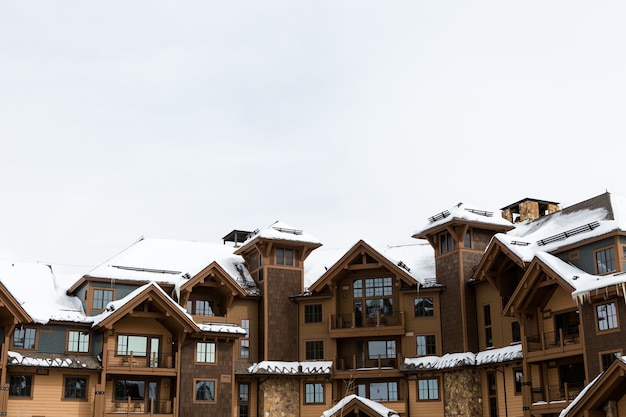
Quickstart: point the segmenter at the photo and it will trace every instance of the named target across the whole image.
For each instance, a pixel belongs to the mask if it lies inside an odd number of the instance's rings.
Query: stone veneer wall
[[[482,416],[482,405],[480,401],[482,392],[481,390],[480,375],[477,370],[470,369],[447,372],[443,374],[444,383],[445,413],[445,417],[455,417],[459,416],[474,417]]]
[[[291,417],[300,415],[299,404],[300,404],[299,385],[297,378],[283,378],[270,378],[263,382],[259,387],[259,417]]]

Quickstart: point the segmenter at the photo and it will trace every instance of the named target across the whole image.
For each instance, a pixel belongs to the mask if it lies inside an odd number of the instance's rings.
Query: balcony
[[[172,376],[176,375],[175,362],[174,354],[158,354],[154,351],[151,356],[140,355],[136,355],[132,352],[127,356],[119,356],[110,351],[107,354],[107,368],[110,372],[121,373],[144,374],[149,374],[167,376]]]
[[[532,396],[532,406],[531,411],[538,413],[558,413],[568,405],[580,392],[584,387],[584,383],[565,383],[561,385],[532,386]]]
[[[559,329],[558,332],[549,332],[537,335],[531,335],[526,337],[526,343],[528,355],[528,359],[537,358],[544,359],[549,356],[560,356],[561,353],[569,353],[576,354],[582,352],[582,344],[581,344],[579,328],[577,327],[574,329]]]
[[[356,313],[336,315],[331,315],[330,320],[330,336],[334,338],[340,338],[368,336],[372,334],[372,330],[376,328],[376,334],[381,336],[396,335],[401,335],[405,333],[405,325],[403,312],[395,312],[391,314],[382,314],[379,312],[374,316],[369,316],[364,313]]]
[[[337,371],[352,371],[357,370],[361,371],[372,370],[393,369],[397,369],[399,365],[399,360],[396,358],[383,358],[379,356],[376,358],[367,358],[355,355],[342,357],[335,359],[334,368]]]
[[[105,416],[117,417],[125,415],[132,415],[169,416],[173,415],[173,410],[175,409],[176,399],[171,400],[160,400],[150,399],[146,401],[126,400],[128,401],[115,401],[106,404],[105,411]]]

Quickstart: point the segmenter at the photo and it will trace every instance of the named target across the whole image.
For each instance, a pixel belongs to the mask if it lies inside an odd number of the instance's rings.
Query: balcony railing
[[[156,368],[171,369],[175,368],[174,354],[158,354],[154,352],[149,356],[141,355],[137,355],[132,352],[126,356],[119,356],[114,353],[116,352],[108,352],[108,366],[112,368],[125,368],[129,369],[136,368]]]
[[[138,414],[151,415],[164,415],[173,414],[175,399],[161,400],[152,399],[140,401],[132,401],[130,398],[124,401],[117,401],[111,402],[106,405],[105,413],[119,415],[134,415]]]
[[[352,356],[340,357],[335,359],[334,370],[341,371],[355,370],[357,369],[361,370],[376,369],[398,369],[399,358],[383,358],[379,356],[376,358],[370,358],[354,355]]]
[[[399,326],[403,325],[403,316],[402,312],[395,312],[391,314],[381,314],[379,312],[374,316],[369,316],[365,313],[356,313],[336,315],[331,315],[331,329],[341,329],[364,328],[368,328],[386,326]]]
[[[577,396],[584,387],[584,383],[565,383],[561,385],[551,385],[532,387],[532,399],[533,403],[543,402],[564,401],[571,401]]]
[[[557,348],[563,348],[568,345],[581,344],[580,335],[578,327],[574,329],[561,329],[557,332],[549,332],[538,335],[531,335],[526,337],[527,344],[529,352],[532,352],[546,350]]]

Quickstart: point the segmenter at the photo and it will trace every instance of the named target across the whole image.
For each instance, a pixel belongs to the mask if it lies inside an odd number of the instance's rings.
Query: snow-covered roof
[[[377,413],[380,417],[390,417],[399,416],[399,414],[395,411],[386,407],[378,402],[362,397],[352,394],[341,399],[335,406],[328,410],[324,411],[321,417],[329,417],[334,416],[338,412],[339,412],[351,402],[353,401],[357,401],[363,404],[373,411]]]
[[[426,224],[414,231],[413,236],[421,235],[430,230],[452,222],[458,220],[475,223],[481,223],[485,225],[508,228],[512,228],[513,224],[501,216],[499,210],[486,210],[470,204],[459,203],[449,209],[431,216]]]
[[[258,293],[258,289],[245,266],[244,259],[240,256],[233,253],[234,248],[226,245],[204,242],[151,238],[141,238],[141,239],[103,264],[86,273],[89,277],[145,282],[154,282],[173,285],[178,287],[214,262],[218,265],[236,282],[248,293]]]
[[[366,241],[363,241],[374,250],[413,278],[422,285],[426,285],[435,282],[435,265],[434,252],[430,244],[424,241],[381,247]],[[343,257],[351,249],[317,249],[310,254],[305,263],[304,277],[305,289],[310,287],[329,269]],[[358,242],[357,242],[349,248],[353,248]]]
[[[60,368],[83,369],[101,369],[100,361],[95,356],[81,355],[74,355],[46,353],[33,352],[25,353],[21,353],[10,351],[8,353],[8,366],[15,366],[41,367],[50,368]]]
[[[66,295],[66,287],[58,285],[51,267],[42,263],[28,262],[13,262],[5,260],[0,260],[0,281],[35,322],[39,324],[45,324],[51,321],[80,322],[88,322],[92,320],[85,316],[81,303],[77,298]]]
[[[275,240],[295,242],[302,244],[309,244],[318,246],[322,245],[321,241],[300,229],[295,228],[285,223],[277,221],[265,229],[258,229],[251,233],[243,243],[241,248],[245,247],[253,241],[260,238]]]
[[[469,352],[453,353],[448,353],[441,356],[426,356],[414,358],[405,358],[400,370],[409,371],[421,370],[425,371],[430,370],[441,370],[469,366],[480,366],[484,365],[508,362],[522,359],[522,348],[521,344],[515,344],[506,347],[490,349],[476,353]]]
[[[256,363],[248,368],[248,372],[251,374],[264,374],[287,375],[326,375],[331,373],[332,361],[311,361],[299,362],[295,361],[291,362],[279,361],[261,361],[263,362]]]
[[[238,325],[225,323],[204,323],[199,325],[200,330],[204,332],[218,333],[235,334],[246,335],[247,331]]]

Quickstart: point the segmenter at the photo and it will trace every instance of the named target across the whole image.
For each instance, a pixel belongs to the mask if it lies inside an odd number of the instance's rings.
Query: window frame
[[[72,329],[68,329],[66,337],[66,352],[76,354],[88,354],[91,350],[91,333],[88,331]],[[73,351],[70,347],[70,343],[72,343],[72,333],[78,333],[77,349]],[[87,350],[81,350],[81,346],[86,342],[80,340],[82,335],[83,337],[86,333],[87,338],[86,343]]]
[[[324,340],[306,340],[305,343],[305,360],[324,360]],[[315,355],[309,355],[309,353],[313,353]]]
[[[372,380],[366,381],[356,384],[356,389],[357,395],[362,396],[369,399],[373,401],[386,402],[394,402],[400,400],[400,386],[399,381],[395,380]],[[384,385],[385,385],[386,398],[372,398],[373,386],[378,385]],[[395,396],[388,395],[393,392]],[[395,389],[389,389],[393,385]]]
[[[9,398],[14,399],[33,399],[33,389],[35,382],[35,375],[30,373],[8,373],[9,381]],[[27,378],[31,381],[25,385],[24,388],[28,387],[28,395],[24,395],[14,394],[15,390],[14,389],[13,378],[21,378],[27,379]]]
[[[213,341],[197,341],[195,345],[194,358],[195,363],[199,365],[216,365],[218,358],[217,346],[217,342]],[[207,345],[207,347],[211,345],[213,346],[213,354],[212,361],[203,360],[199,360],[199,354],[201,354],[199,351],[199,347],[202,343],[202,345]],[[204,353],[205,359],[210,352],[208,348]]]
[[[620,331],[621,326],[619,316],[618,303],[613,299],[594,304],[594,312],[596,332],[598,334],[605,334]],[[615,327],[607,327],[606,329],[601,329],[599,313],[598,308],[609,305],[613,305],[614,309]],[[607,314],[606,320],[607,326],[608,326],[610,316]]]
[[[448,231],[439,233],[437,236],[439,253],[441,255],[454,251],[454,240],[452,234]]]
[[[522,395],[523,381],[523,368],[519,367],[517,367],[512,369],[514,385],[514,394],[517,395]],[[518,382],[517,375],[520,375],[520,378]]]
[[[322,382],[304,382],[304,393],[303,397],[304,401],[303,400],[304,405],[314,405],[325,404],[325,384]],[[309,392],[308,387],[310,386],[314,387],[311,393],[313,397],[311,402],[309,399]],[[318,386],[320,390],[317,390]]]
[[[322,323],[323,319],[323,308],[321,303],[314,304],[304,304],[304,323],[307,324],[318,323]]]
[[[595,271],[597,275],[605,275],[617,272],[617,264],[615,254],[615,248],[612,244],[611,246],[607,246],[596,250],[594,250]],[[598,255],[602,253],[605,254],[605,258],[604,267],[606,270],[601,272],[600,263]],[[612,256],[611,260],[613,269],[609,269],[609,263],[606,254],[608,251],[612,251]]]
[[[426,334],[422,335],[415,335],[416,349],[416,356],[423,356],[436,355],[437,353],[436,335],[432,334]],[[424,342],[422,345],[418,341],[419,338],[423,338]],[[424,353],[420,353],[420,346],[423,346],[424,350]],[[431,349],[429,352],[429,347]]]
[[[89,377],[85,375],[63,375],[63,391],[62,400],[67,401],[88,401],[89,391]],[[82,397],[67,397],[67,384],[69,379],[73,379],[77,380],[81,379],[85,381],[85,386],[84,391]]]
[[[440,381],[439,377],[425,377],[423,378],[417,378],[416,387],[417,393],[416,397],[417,401],[441,401],[440,386]],[[420,387],[420,382],[424,381],[428,383],[433,382],[435,383],[436,393],[435,391],[436,397],[431,397],[432,391],[429,383],[426,390],[427,394],[426,398],[421,398],[421,392],[423,391]]]
[[[21,326],[20,328],[16,327],[12,333],[11,339],[11,345],[12,349],[21,350],[25,350],[32,351],[37,350],[38,344],[38,333],[37,328],[28,326]],[[17,331],[24,331],[23,346],[18,346],[14,343],[16,343],[15,335]],[[31,338],[27,338],[27,332],[31,331],[34,332],[34,336],[32,338],[33,347],[24,347],[27,340],[31,340]]]
[[[104,311],[108,303],[115,300],[116,292],[115,288],[91,287],[89,292],[91,296],[91,311]],[[106,292],[111,294],[111,300],[106,302],[103,301],[102,308],[96,306],[96,291]],[[104,300],[104,298],[101,299]]]
[[[494,346],[493,336],[492,323],[492,319],[491,308],[490,304],[483,304],[483,317],[485,336],[485,347],[490,348]]]
[[[611,350],[598,352],[599,362],[601,372],[602,371],[606,371],[606,368],[607,370],[609,366],[611,366],[615,359],[621,358],[623,355],[623,351],[624,350],[621,349],[617,350]],[[610,355],[614,355],[614,358],[608,366],[604,367],[604,357],[608,356]]]
[[[414,309],[414,318],[434,317],[435,307],[434,297],[415,297],[414,300],[413,311]],[[424,307],[423,304],[425,301],[430,299],[431,301],[430,314],[427,314],[429,310],[427,309],[430,307]],[[422,305],[418,307],[418,302],[422,302]]]
[[[129,396],[119,397],[117,395],[117,384],[121,381],[126,381],[125,386],[128,385],[127,382],[138,382],[143,384],[143,392],[137,391],[142,394],[140,398],[135,398],[131,395],[129,400],[133,403],[142,403],[146,401],[146,387],[149,381],[146,379],[139,376],[132,378],[136,375],[125,375],[113,379],[113,389],[112,398],[113,402],[119,403],[128,401]],[[129,392],[126,388],[124,392]]]
[[[373,343],[385,343],[385,354],[380,356],[380,359],[396,359],[398,355],[397,349],[398,345],[397,341],[394,339],[387,339],[383,340],[367,340],[367,360],[378,360],[378,353],[376,356],[372,356],[372,352],[371,345]],[[393,356],[388,356],[391,349]],[[392,349],[389,348],[393,345]]]
[[[217,403],[217,379],[207,378],[193,378],[193,385],[194,389],[192,395],[193,400],[192,401],[193,403],[208,404],[213,404]],[[212,384],[213,388],[213,400],[208,400],[198,399],[198,384],[203,382]]]
[[[294,267],[298,265],[296,265],[296,250],[292,248],[284,247],[276,247],[274,253],[275,265],[280,266]]]
[[[246,382],[242,382],[238,384],[238,417],[249,417],[250,391],[250,383]],[[245,399],[243,394],[245,390]],[[246,389],[242,389],[245,385]]]

